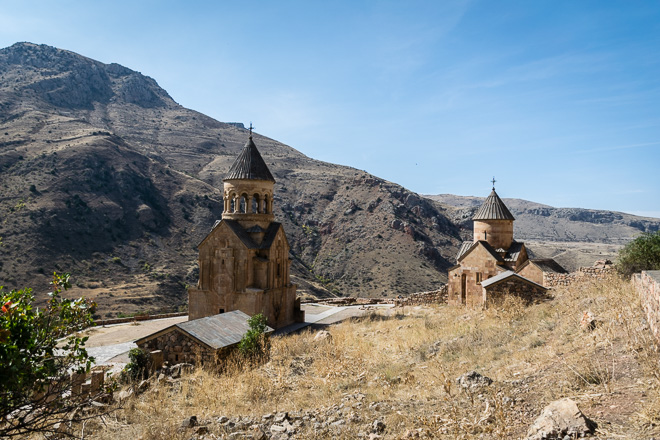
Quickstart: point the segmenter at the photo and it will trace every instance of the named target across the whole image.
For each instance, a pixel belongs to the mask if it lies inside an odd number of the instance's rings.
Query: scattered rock
[[[280,433],[288,431],[286,430],[288,429],[284,426],[283,425],[273,424],[270,428],[271,433],[275,434],[276,433]]]
[[[142,380],[138,385],[135,390],[137,394],[139,394],[143,393],[149,388],[150,384],[151,383],[147,380]]]
[[[117,397],[119,401],[123,401],[129,398],[133,395],[133,390],[130,388],[129,388],[119,392]]]
[[[597,426],[595,422],[585,417],[578,408],[576,402],[569,398],[565,398],[553,402],[544,408],[541,414],[535,421],[529,429],[527,435],[527,440],[538,440],[563,439],[566,435],[570,438],[582,437],[593,432]]]
[[[385,429],[386,425],[385,424],[382,420],[375,420],[372,424],[371,429],[372,433],[382,433]]]
[[[200,426],[195,430],[196,434],[200,435],[204,435],[209,433],[209,431],[208,427],[204,426]]]
[[[597,322],[593,314],[589,311],[585,311],[582,318],[580,322],[580,326],[583,331],[591,331],[595,329],[597,325]]]
[[[195,416],[191,416],[186,418],[182,421],[181,426],[183,428],[191,428],[198,425],[197,417]]]
[[[320,330],[322,331],[318,331],[313,340],[315,342],[328,341],[332,340],[332,336],[329,331],[325,330]]]
[[[472,371],[461,376],[456,379],[457,383],[462,387],[471,391],[483,387],[491,385],[493,381],[488,377],[482,375],[475,371]]]

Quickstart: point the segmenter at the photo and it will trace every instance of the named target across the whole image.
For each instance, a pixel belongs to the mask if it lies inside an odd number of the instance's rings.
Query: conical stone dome
[[[516,220],[504,203],[493,189],[489,196],[477,211],[473,217],[473,220]]]
[[[223,180],[245,179],[270,181],[275,182],[275,180],[258,150],[251,136],[250,136],[243,149],[231,167],[228,173]]]

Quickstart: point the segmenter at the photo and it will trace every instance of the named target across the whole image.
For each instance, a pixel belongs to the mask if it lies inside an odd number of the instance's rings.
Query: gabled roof
[[[541,288],[547,290],[545,287],[528,279],[521,276],[510,270],[508,270],[481,282],[481,286],[484,288],[488,288],[488,287],[498,283],[509,279],[513,279],[533,285]]]
[[[248,321],[251,317],[239,310],[233,311],[216,315],[176,324],[179,329],[209,346],[216,349],[232,345],[238,343],[249,329]],[[267,326],[266,333],[272,332],[275,330]]]
[[[253,141],[251,136],[250,136],[243,149],[231,167],[228,173],[223,180],[241,179],[258,180],[262,180],[276,182]]]
[[[529,264],[534,264],[540,268],[542,272],[557,273],[567,273],[569,272],[565,269],[557,262],[553,259],[531,259]]]
[[[235,310],[230,312],[179,323],[135,341],[138,345],[160,335],[178,330],[208,347],[213,349],[217,349],[233,345],[239,342],[249,329],[248,321],[251,317],[239,310]],[[266,333],[270,333],[275,330],[267,326]]]
[[[246,230],[242,227],[238,221],[225,219],[218,221],[216,221],[211,231],[197,247],[201,246],[211,235],[215,229],[221,225],[226,225],[240,240],[248,249],[269,249],[272,245],[279,231],[282,227],[281,223],[277,222],[271,222],[266,230],[261,244],[257,244]],[[283,234],[285,241],[287,237]]]
[[[477,211],[473,217],[473,220],[516,220],[501,199],[499,197],[493,187],[493,190],[485,201]]]
[[[504,256],[504,260],[508,262],[516,262],[518,259],[524,247],[524,243],[513,241],[510,247],[506,251]]]
[[[473,241],[464,241],[461,246],[457,254],[456,259],[457,260],[459,260],[462,255],[467,252],[474,243]]]
[[[457,259],[459,262],[462,260],[470,253],[480,245],[484,247],[493,257],[496,261],[501,262],[505,261],[503,259],[489,243],[485,241],[480,240],[475,242],[465,250],[465,252]]]

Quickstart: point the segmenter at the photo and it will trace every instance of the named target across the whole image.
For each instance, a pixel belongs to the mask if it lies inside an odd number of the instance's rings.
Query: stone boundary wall
[[[598,279],[604,279],[615,272],[614,264],[604,264],[602,265],[596,265],[589,267],[581,267],[575,272],[565,274],[555,273],[544,273],[544,286],[547,287],[568,286],[576,282]]]
[[[326,299],[312,300],[302,301],[302,303],[316,303],[336,306],[359,305],[392,304],[396,306],[406,306],[432,304],[447,303],[448,293],[447,285],[443,285],[439,290],[413,293],[407,296],[401,296],[397,298],[367,298],[345,297]]]
[[[633,275],[632,280],[633,285],[637,293],[640,297],[642,305],[646,313],[648,324],[656,340],[660,342],[660,270],[654,271],[644,271],[639,274]]]
[[[420,305],[447,303],[448,297],[448,286],[444,284],[439,290],[415,293],[405,297],[393,299],[396,307]]]
[[[138,315],[131,317],[121,318],[117,318],[101,320],[95,320],[96,327],[97,326],[109,325],[114,324],[127,323],[137,321],[143,321],[175,317],[186,316],[188,315],[188,312],[176,312],[178,313],[173,313],[150,315]]]

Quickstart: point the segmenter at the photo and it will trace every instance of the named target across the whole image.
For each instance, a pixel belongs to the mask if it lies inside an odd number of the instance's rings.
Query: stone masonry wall
[[[202,361],[210,361],[214,359],[214,353],[206,348],[197,343],[192,339],[179,331],[173,330],[143,343],[139,347],[150,352],[158,350],[162,351],[164,355],[164,360],[172,364],[182,363],[180,362],[195,363],[201,357]]]
[[[402,306],[419,305],[447,303],[448,287],[444,284],[439,290],[413,293],[407,296],[392,299],[384,298],[367,298],[345,297],[326,299],[305,301],[305,303],[316,303],[336,306],[357,305],[392,304],[396,306]]]
[[[634,274],[632,281],[636,291],[640,297],[642,305],[646,311],[647,321],[656,341],[660,342],[660,271],[644,271],[640,274]]]
[[[546,293],[545,289],[539,286],[528,284],[519,280],[511,279],[510,280],[499,282],[485,288],[481,288],[485,290],[484,296],[486,298],[486,305],[489,306],[496,304],[503,299],[505,295],[512,295],[517,296],[531,302],[531,301],[545,297]]]
[[[433,291],[415,293],[406,297],[393,299],[395,306],[407,306],[420,305],[447,303],[448,289],[446,284],[441,289]]]
[[[555,273],[544,273],[544,286],[547,287],[568,286],[576,282],[597,279],[603,279],[614,273],[615,269],[611,263],[598,261],[594,266],[588,267],[581,267],[575,272],[565,274]]]

